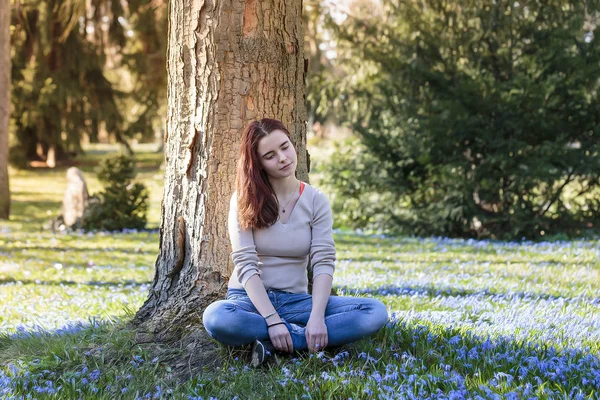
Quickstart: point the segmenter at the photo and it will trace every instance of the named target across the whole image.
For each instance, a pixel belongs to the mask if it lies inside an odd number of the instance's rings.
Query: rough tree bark
[[[8,219],[10,212],[10,197],[8,167],[8,145],[10,106],[10,81],[11,77],[10,38],[10,0],[0,0],[0,219]]]
[[[169,19],[168,76],[168,118],[165,145],[166,162],[160,236],[160,252],[157,259],[153,285],[148,298],[135,317],[139,340],[156,342],[176,340],[200,330],[202,310],[211,302],[224,295],[232,267],[227,229],[228,203],[234,189],[235,167],[238,156],[239,139],[244,126],[251,121],[264,117],[280,118],[293,134],[299,156],[298,179],[308,180],[308,155],[306,149],[305,70],[301,11],[301,0],[232,1],[172,0]]]

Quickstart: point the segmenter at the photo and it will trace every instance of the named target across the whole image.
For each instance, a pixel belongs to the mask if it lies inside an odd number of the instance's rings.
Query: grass
[[[600,398],[600,243],[598,239],[546,242],[504,242],[427,238],[401,238],[336,231],[338,261],[334,283],[339,294],[374,296],[382,300],[390,309],[390,323],[374,337],[330,352],[277,359],[262,369],[249,369],[243,352],[222,348],[222,366],[179,382],[168,364],[134,342],[134,336],[124,325],[146,298],[151,281],[158,247],[158,226],[162,180],[158,167],[163,157],[145,148],[139,152],[140,178],[149,187],[151,199],[148,231],[121,233],[50,233],[42,226],[59,212],[65,181],[65,169],[10,171],[13,194],[13,220],[0,222],[0,398],[132,398],[218,399],[306,398],[310,399],[417,398],[504,398],[591,399]],[[91,193],[100,189],[92,173],[97,162],[113,149],[96,147],[80,160]]]

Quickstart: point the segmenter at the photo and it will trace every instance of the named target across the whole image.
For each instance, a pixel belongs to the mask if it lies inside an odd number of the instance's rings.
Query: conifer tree
[[[11,158],[21,161],[42,158],[52,167],[57,159],[81,152],[81,138],[85,134],[94,142],[102,129],[127,147],[127,138],[139,133],[148,134],[158,115],[161,92],[158,88],[164,86],[166,72],[164,64],[165,40],[154,40],[166,34],[165,1],[137,1],[127,2],[104,0],[90,2],[83,0],[64,2],[56,0],[38,0],[29,2],[16,2],[14,9],[12,43],[15,49],[13,63],[13,97],[15,133],[19,146],[11,151]]]
[[[342,78],[335,81],[338,95],[330,101],[349,122],[362,143],[341,153],[332,167],[332,181],[340,195],[334,206],[345,214],[349,225],[383,227],[408,233],[506,238],[535,237],[563,233],[579,235],[587,229],[598,229],[600,222],[600,102],[598,96],[600,77],[600,39],[593,16],[598,14],[600,1],[561,0],[516,2],[512,0],[439,2],[432,0],[398,0],[383,3],[381,17],[369,19],[367,9],[353,15],[335,29],[339,50],[338,68],[345,71]]]

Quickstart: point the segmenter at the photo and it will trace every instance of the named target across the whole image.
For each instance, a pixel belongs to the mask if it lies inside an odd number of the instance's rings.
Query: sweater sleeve
[[[242,229],[238,219],[237,196],[235,192],[231,198],[228,219],[228,227],[232,251],[231,255],[234,265],[234,271],[240,284],[244,286],[250,277],[260,273],[258,266],[259,260],[254,241],[252,229]]]
[[[331,210],[329,202],[327,198],[321,191],[317,191],[313,201],[313,218],[311,226],[312,232],[312,237],[310,250],[311,262],[313,270],[313,278],[321,274],[327,274],[333,276],[335,267],[336,254],[335,243],[333,239],[333,233],[332,229],[333,223]]]

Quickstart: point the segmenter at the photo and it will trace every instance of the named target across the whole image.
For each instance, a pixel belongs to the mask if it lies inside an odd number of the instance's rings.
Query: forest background
[[[594,35],[597,22],[593,1],[578,4],[562,1],[517,3],[458,2],[454,4],[431,2],[372,3],[368,1],[328,2],[307,1],[304,7],[305,54],[308,61],[307,82],[308,135],[315,143],[324,138],[347,138],[314,147],[328,148],[328,161],[322,183],[333,197],[338,227],[379,230],[387,233],[508,239],[581,236],[597,230],[600,207],[598,197],[600,162],[598,155],[598,40]],[[120,143],[130,155],[132,143],[156,143],[159,150],[165,133],[167,89],[166,73],[167,3],[155,0],[120,2],[16,2],[12,5],[11,32],[12,78],[9,158],[14,168],[65,165],[83,153],[86,143]]]

